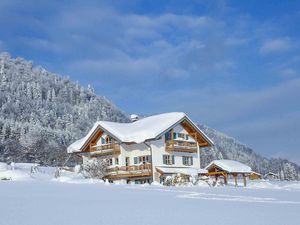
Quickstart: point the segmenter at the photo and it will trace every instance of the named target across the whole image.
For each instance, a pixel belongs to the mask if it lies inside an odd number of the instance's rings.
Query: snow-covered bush
[[[101,159],[91,159],[93,160],[89,160],[87,163],[83,165],[82,170],[83,175],[87,178],[94,178],[101,179],[105,176],[107,172],[108,163],[105,159],[99,160]]]
[[[190,181],[190,176],[184,174],[178,173],[178,174],[170,176],[167,176],[163,184],[167,186],[180,186],[185,185],[183,186],[189,185]]]

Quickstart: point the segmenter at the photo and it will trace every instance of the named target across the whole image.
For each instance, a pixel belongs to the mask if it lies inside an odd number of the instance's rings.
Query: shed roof
[[[252,171],[251,167],[248,166],[240,162],[232,160],[215,160],[211,162],[205,169],[209,170],[210,169],[215,166],[222,170],[223,170],[229,173],[251,173]]]

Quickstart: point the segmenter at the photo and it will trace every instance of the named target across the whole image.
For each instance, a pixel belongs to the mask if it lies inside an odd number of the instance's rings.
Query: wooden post
[[[232,175],[234,176],[235,182],[235,187],[239,186],[238,185],[237,180],[237,174]]]
[[[246,187],[246,177],[244,173],[243,176],[244,187]]]
[[[228,183],[228,174],[226,173],[224,173],[223,177],[224,175],[224,182],[226,186]]]

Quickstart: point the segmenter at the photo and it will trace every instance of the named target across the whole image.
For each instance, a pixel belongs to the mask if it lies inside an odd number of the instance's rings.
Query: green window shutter
[[[186,135],[186,140],[190,139],[189,138],[189,135]]]
[[[191,157],[191,165],[193,165],[193,157]]]
[[[176,156],[172,155],[172,164],[175,164],[175,157]]]
[[[173,139],[176,139],[177,137],[177,133],[173,133]]]
[[[185,165],[184,155],[183,157],[182,155],[182,164]]]
[[[138,164],[138,157],[134,157],[134,164]]]

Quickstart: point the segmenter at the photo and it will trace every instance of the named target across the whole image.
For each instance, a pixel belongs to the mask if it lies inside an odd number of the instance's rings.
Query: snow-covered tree
[[[92,87],[85,88],[67,78],[53,74],[40,67],[34,67],[32,63],[21,58],[12,59],[6,52],[0,55],[0,161],[13,161],[17,162],[21,161],[34,162],[38,161],[44,164],[62,164],[66,155],[66,146],[85,135],[97,119],[124,122],[129,122],[127,115],[120,110],[113,104],[104,98],[96,95]]]

